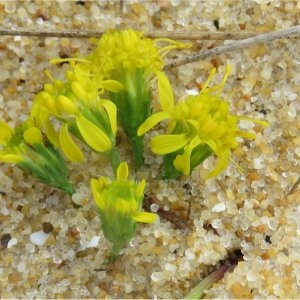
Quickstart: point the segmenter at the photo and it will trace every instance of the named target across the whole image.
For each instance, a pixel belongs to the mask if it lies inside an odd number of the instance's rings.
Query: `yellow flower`
[[[142,166],[143,160],[143,139],[137,136],[137,129],[146,119],[150,114],[151,109],[150,96],[150,81],[156,78],[158,83],[159,94],[161,98],[161,102],[164,102],[164,90],[166,85],[169,85],[168,79],[162,71],[164,64],[163,57],[171,50],[177,48],[185,48],[191,46],[179,42],[168,39],[152,39],[144,37],[142,32],[135,31],[131,29],[121,31],[113,30],[109,31],[102,35],[98,42],[97,48],[86,58],[90,63],[89,65],[92,72],[96,76],[100,76],[120,83],[123,88],[116,92],[110,93],[111,100],[116,104],[121,123],[131,143],[135,157],[136,167]],[[166,46],[160,46],[163,42]]]
[[[105,236],[113,245],[111,253],[111,260],[116,259],[120,251],[132,238],[136,230],[136,222],[151,223],[156,220],[156,214],[145,212],[141,212],[142,203],[144,195],[145,181],[143,179],[140,183],[136,183],[128,179],[128,165],[124,162],[119,165],[117,172],[117,179],[112,181],[104,176],[99,179],[91,179],[91,186],[94,199],[98,209],[101,220],[101,223]]]
[[[77,64],[73,60],[71,65],[74,69],[67,71],[67,81],[54,80],[49,74],[52,84],[45,84],[44,90],[35,97],[31,118],[33,120],[37,119],[39,113],[44,112],[45,117],[38,122],[48,138],[56,147],[60,147],[65,156],[71,161],[76,162],[84,161],[83,153],[77,144],[73,139],[72,135],[82,140],[93,150],[99,152],[107,152],[111,150],[115,142],[115,137],[117,129],[116,110],[115,104],[108,100],[100,99],[97,79],[91,75],[86,65]]]
[[[152,39],[144,37],[143,32],[140,32],[130,29],[120,31],[116,30],[111,30],[104,33],[98,41],[97,49],[90,54],[87,58],[95,68],[101,68],[101,71],[104,75],[109,74],[117,73],[121,70],[128,70],[143,69],[147,74],[151,73],[155,73],[162,70],[164,63],[163,58],[170,50],[178,48],[186,48],[192,46],[187,44],[186,44],[166,38]],[[161,43],[166,43],[167,45],[161,48],[157,45]],[[117,74],[121,76],[123,74]]]
[[[50,145],[45,145],[41,130],[31,124],[31,120],[30,119],[15,129],[14,129],[4,122],[0,121],[0,162],[15,163],[19,167],[41,181],[49,185],[62,190],[71,196],[74,192],[74,188],[70,184],[68,180],[68,172],[65,163],[57,149]]]
[[[154,153],[166,155],[166,160],[167,164],[173,163],[176,170],[183,174],[188,175],[192,169],[213,153],[219,158],[219,160],[214,170],[210,173],[209,177],[215,176],[225,169],[228,164],[231,151],[238,146],[237,137],[242,137],[250,139],[255,138],[255,134],[239,130],[238,125],[239,120],[246,118],[232,115],[229,113],[229,104],[220,97],[220,93],[230,72],[230,67],[228,66],[225,76],[220,84],[212,87],[207,87],[216,71],[214,68],[200,93],[195,96],[189,96],[182,101],[174,105],[173,95],[170,90],[165,93],[169,95],[169,99],[165,98],[162,104],[164,110],[149,117],[138,129],[138,135],[143,135],[158,123],[165,119],[169,120],[168,127],[166,135],[158,135],[151,140],[151,148]],[[267,122],[248,118],[252,121],[267,127]],[[172,176],[172,167],[164,165],[168,169],[166,177]]]

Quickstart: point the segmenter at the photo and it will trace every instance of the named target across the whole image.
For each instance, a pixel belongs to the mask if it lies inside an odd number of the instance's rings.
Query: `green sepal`
[[[179,151],[174,152],[163,156],[163,178],[166,179],[175,179],[183,175],[183,173],[175,168],[173,162],[178,154],[182,154],[183,152],[183,150],[179,150]]]
[[[133,221],[131,217],[127,215],[117,213],[114,217],[112,222],[111,216],[104,212],[104,213],[98,210],[100,215],[101,223],[101,227],[102,227],[105,238],[112,243],[112,248],[109,257],[109,262],[115,261],[118,257],[120,252],[130,241],[134,237],[137,226],[137,222]]]
[[[214,152],[212,150],[208,145],[204,144],[199,144],[201,145],[196,146],[192,151],[190,159],[190,163],[191,171],[200,164]]]

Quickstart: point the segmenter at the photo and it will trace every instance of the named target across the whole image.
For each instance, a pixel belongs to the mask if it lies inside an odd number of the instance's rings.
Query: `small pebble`
[[[43,225],[43,229],[44,233],[48,233],[52,232],[54,228],[53,228],[52,224],[48,222],[44,222]]]
[[[13,239],[10,239],[7,245],[7,247],[8,249],[12,247],[17,244],[17,239],[15,238],[11,238]]]
[[[100,239],[100,238],[99,236],[95,236],[86,244],[86,248],[90,248],[97,247],[98,243]]]
[[[8,232],[7,234],[3,234],[1,237],[1,248],[3,249],[7,248],[8,244],[11,239],[11,236]]]
[[[212,212],[220,212],[225,211],[226,207],[225,203],[223,202],[221,203],[219,203],[212,207]]]
[[[48,234],[41,230],[42,231],[35,232],[30,235],[30,240],[34,245],[41,246],[43,245],[49,236],[49,234]]]

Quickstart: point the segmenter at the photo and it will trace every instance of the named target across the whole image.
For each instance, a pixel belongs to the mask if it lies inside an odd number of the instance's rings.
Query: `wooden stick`
[[[188,56],[184,58],[176,59],[165,65],[165,69],[169,69],[173,68],[190,63],[194,62],[210,57],[224,53],[233,51],[248,47],[255,44],[273,41],[274,40],[284,38],[288,38],[292,36],[296,36],[300,35],[300,25],[289,28],[272,32],[265,33],[248,38],[240,41],[236,41],[232,43],[224,45],[219,46],[211,49],[202,51],[199,53],[195,53]]]
[[[226,39],[234,40],[238,40],[247,38],[252,36],[256,36],[254,32],[201,32],[203,31],[195,32],[183,32],[153,31],[145,32],[145,36],[152,38],[168,38],[176,40],[228,40]],[[61,30],[53,29],[33,29],[19,28],[15,29],[5,28],[0,28],[0,35],[17,36],[25,36],[48,37],[57,37],[61,38],[65,37],[74,38],[82,38],[99,37],[105,32],[101,31],[96,31],[76,29],[65,29]]]

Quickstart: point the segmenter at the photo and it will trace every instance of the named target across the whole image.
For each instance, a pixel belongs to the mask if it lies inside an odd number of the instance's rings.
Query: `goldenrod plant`
[[[0,162],[14,163],[43,182],[64,191],[71,196],[75,190],[69,182],[66,163],[63,157],[68,161],[79,163],[85,159],[81,143],[85,143],[91,150],[108,157],[115,173],[113,178],[101,177],[97,179],[91,179],[91,189],[101,220],[101,224],[105,237],[113,244],[109,259],[114,262],[121,250],[134,236],[138,222],[151,223],[157,218],[155,214],[141,211],[144,195],[145,179],[138,183],[128,178],[128,166],[125,160],[121,163],[116,144],[118,121],[131,142],[136,170],[143,164],[143,141],[145,133],[163,120],[167,120],[166,133],[153,137],[150,146],[153,152],[164,156],[164,178],[173,178],[188,174],[213,153],[219,160],[209,177],[216,176],[227,167],[232,150],[238,146],[238,138],[255,139],[255,132],[246,132],[239,129],[238,122],[243,118],[264,126],[268,124],[263,121],[230,114],[228,102],[220,95],[230,72],[229,65],[220,84],[209,86],[217,69],[213,69],[199,94],[195,96],[189,96],[175,104],[172,88],[168,78],[163,71],[165,55],[172,49],[187,48],[189,45],[168,39],[148,39],[140,32],[129,29],[121,31],[113,30],[105,32],[96,43],[96,48],[86,56],[52,60],[53,63],[65,61],[70,64],[64,80],[53,78],[47,70],[51,82],[44,85],[43,90],[36,95],[27,121],[14,129],[4,122],[0,122]],[[161,111],[152,114],[151,91],[152,84],[156,82]]]
[[[256,138],[254,133],[241,131],[238,126],[239,119],[247,119],[267,127],[267,122],[238,116],[230,114],[229,105],[220,95],[223,87],[230,72],[230,66],[228,66],[225,76],[220,84],[210,87],[208,86],[214,76],[216,69],[212,70],[207,80],[199,94],[195,96],[189,96],[176,104],[174,104],[174,100],[173,93],[170,85],[167,93],[170,97],[165,99],[161,104],[163,110],[152,115],[139,127],[138,132],[139,136],[143,135],[158,123],[164,120],[169,120],[165,134],[155,136],[151,141],[151,149],[155,153],[164,155],[164,174],[165,178],[175,178],[181,175],[189,175],[191,171],[208,157],[213,154],[217,156],[219,160],[214,170],[210,173],[209,177],[214,177],[227,167],[230,156],[231,150],[236,148],[238,145],[237,137],[241,137],[251,139]]]
[[[0,121],[0,162],[13,163],[39,180],[44,183],[64,191],[67,194],[71,196],[75,191],[74,187],[69,183],[67,166],[63,158],[57,148],[56,148],[46,140],[44,138],[39,128],[31,125],[27,122],[23,123],[18,127],[14,129],[10,127],[7,123]]]
[[[114,181],[106,177],[101,177],[98,179],[91,179],[91,187],[94,199],[98,209],[101,221],[101,225],[105,236],[112,244],[109,261],[112,262],[119,256],[119,253],[123,247],[127,245],[134,235],[137,227],[137,222],[148,223],[153,223],[156,219],[156,214],[147,212],[142,212],[141,209],[144,196],[145,179],[138,183],[128,179],[128,167],[126,162],[122,162],[117,169],[117,177]]]

